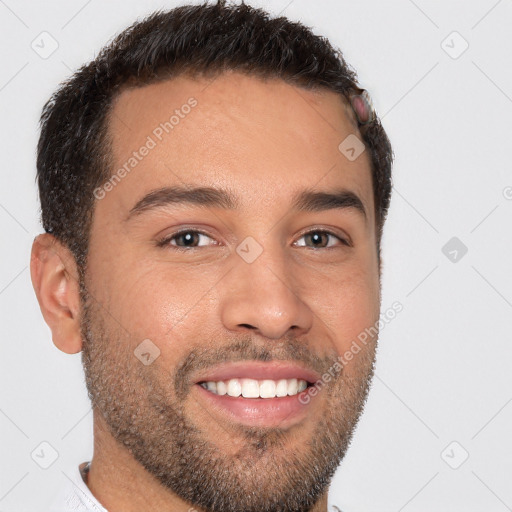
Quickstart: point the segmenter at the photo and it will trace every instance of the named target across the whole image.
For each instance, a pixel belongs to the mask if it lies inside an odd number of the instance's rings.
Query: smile
[[[279,397],[293,396],[303,391],[309,386],[306,380],[294,378],[288,379],[270,380],[272,379],[259,380],[247,378],[234,378],[226,381],[211,381],[198,383],[205,389],[217,395],[227,395],[232,397],[257,398],[262,398],[267,399]]]
[[[293,362],[281,361],[264,362],[258,361],[241,361],[221,364],[200,373],[193,379],[196,396],[204,409],[212,415],[226,421],[265,427],[279,426],[285,428],[306,421],[318,407],[314,404],[321,398],[317,395],[307,400],[300,399],[320,377],[318,373]]]

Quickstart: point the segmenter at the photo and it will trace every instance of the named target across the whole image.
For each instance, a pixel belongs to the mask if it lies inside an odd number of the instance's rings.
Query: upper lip
[[[290,379],[294,378],[312,383],[316,382],[320,377],[318,373],[310,369],[302,367],[294,363],[283,361],[264,362],[254,361],[242,361],[233,363],[224,363],[215,366],[203,372],[194,379],[195,383],[214,381],[225,381],[237,378],[246,378],[258,380],[263,380],[267,379],[271,380]]]

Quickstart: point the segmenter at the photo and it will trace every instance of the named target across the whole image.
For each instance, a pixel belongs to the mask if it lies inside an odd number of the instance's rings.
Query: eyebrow
[[[356,193],[345,189],[340,189],[332,192],[328,192],[309,190],[305,190],[297,195],[293,203],[295,210],[302,211],[319,212],[334,209],[352,209],[363,215],[365,222],[367,219],[367,213],[363,202]]]
[[[218,207],[226,209],[235,209],[239,206],[232,193],[225,190],[209,187],[193,187],[176,186],[161,188],[150,192],[137,202],[131,209],[126,219],[127,220],[146,211],[166,207],[164,206],[175,204],[192,204],[200,206]]]
[[[232,210],[240,208],[240,203],[233,193],[227,190],[210,187],[194,187],[174,186],[157,189],[150,192],[137,202],[131,209],[127,217],[126,221],[147,211],[158,209],[174,204],[189,204],[207,207],[217,207]],[[292,208],[297,211],[317,212],[335,209],[352,209],[362,214],[366,222],[367,214],[364,204],[357,194],[351,191],[344,189],[326,192],[307,189],[297,194],[292,200]]]

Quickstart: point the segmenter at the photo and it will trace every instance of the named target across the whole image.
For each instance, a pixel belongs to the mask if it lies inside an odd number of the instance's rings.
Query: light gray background
[[[384,239],[383,310],[399,300],[405,309],[382,330],[377,371],[371,394],[351,447],[332,484],[330,499],[345,511],[430,511],[499,512],[512,509],[512,377],[510,373],[512,313],[512,171],[510,162],[512,99],[512,4],[510,0],[461,1],[383,0],[346,1],[258,0],[251,3],[302,21],[330,38],[359,73],[360,83],[369,90],[395,150],[394,191]],[[84,385],[79,355],[67,356],[54,347],[31,286],[28,265],[32,239],[40,231],[35,174],[35,151],[41,107],[60,81],[80,65],[94,57],[105,42],[131,22],[153,10],[178,5],[172,1],[0,0],[0,44],[1,162],[0,213],[1,233],[0,302],[1,313],[0,512],[42,511],[47,498],[65,482],[71,468],[92,455],[92,416]],[[45,30],[58,42],[59,48],[45,60],[30,45],[40,44]],[[51,458],[50,450],[39,445],[45,440],[60,454],[48,469],[43,469],[30,457],[33,451]],[[441,249],[454,236],[469,249],[462,258],[460,248]]]

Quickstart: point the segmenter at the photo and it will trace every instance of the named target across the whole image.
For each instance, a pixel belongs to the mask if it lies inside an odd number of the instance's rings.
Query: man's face
[[[358,134],[348,110],[334,93],[305,91],[278,80],[266,81],[236,73],[226,73],[211,82],[183,77],[123,92],[115,104],[108,129],[112,138],[113,173],[124,166],[127,171],[96,204],[90,242],[82,315],[83,357],[88,389],[105,432],[128,449],[136,461],[168,489],[197,506],[220,511],[306,511],[322,496],[348,445],[365,400],[373,368],[376,339],[371,339],[341,371],[338,360],[360,333],[377,322],[379,313],[379,282],[373,195],[368,152],[350,162],[337,147],[349,134]],[[211,188],[231,196],[229,200],[212,190],[186,198],[194,188]],[[321,194],[308,199],[304,193],[345,194],[340,202]],[[346,202],[351,193],[361,200],[365,214],[352,202]],[[172,128],[160,126],[174,116]],[[321,381],[315,394],[310,384]]]

